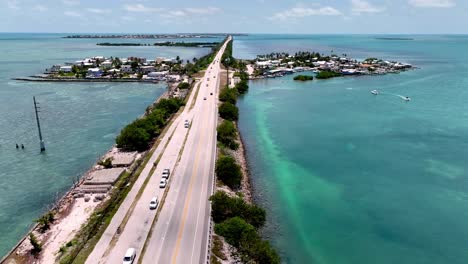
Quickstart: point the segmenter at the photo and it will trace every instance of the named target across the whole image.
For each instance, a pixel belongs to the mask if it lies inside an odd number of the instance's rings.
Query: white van
[[[134,261],[136,257],[136,250],[133,248],[128,248],[126,252],[123,260],[123,264],[132,264]]]

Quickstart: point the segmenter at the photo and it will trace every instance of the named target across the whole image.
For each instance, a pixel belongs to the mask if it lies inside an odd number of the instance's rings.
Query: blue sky
[[[200,0],[196,1],[182,0],[155,1],[145,0],[42,0],[0,0],[0,32],[130,32],[153,33],[188,32],[234,32],[257,33],[404,33],[468,33],[468,22],[464,10],[468,11],[468,0],[320,0],[314,1],[274,0]]]

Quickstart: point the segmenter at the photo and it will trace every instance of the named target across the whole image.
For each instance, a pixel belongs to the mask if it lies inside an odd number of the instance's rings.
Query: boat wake
[[[400,94],[396,94],[385,92],[381,92],[376,90],[372,90],[371,93],[375,95],[389,95],[397,97],[405,101],[410,101],[411,99],[410,97],[401,95]]]

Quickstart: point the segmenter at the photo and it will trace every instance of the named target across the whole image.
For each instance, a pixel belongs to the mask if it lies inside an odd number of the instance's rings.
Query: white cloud
[[[136,19],[134,17],[128,16],[122,16],[121,18],[126,21],[133,21]]]
[[[6,2],[9,9],[11,9],[18,10],[19,8],[19,2],[15,0],[10,0]]]
[[[124,9],[130,12],[160,12],[164,10],[165,9],[160,8],[148,7],[142,4],[135,4],[131,5],[124,5]]]
[[[452,0],[408,0],[409,4],[416,7],[427,7],[444,8],[448,8],[453,7],[456,5],[454,1]]]
[[[209,7],[205,8],[185,8],[184,10],[189,13],[196,14],[213,14],[219,12],[221,12],[221,9],[216,7]]]
[[[69,6],[75,6],[80,4],[80,1],[78,0],[62,0],[62,3]]]
[[[205,8],[185,8],[173,10],[166,10],[162,15],[161,13],[161,17],[167,18],[180,17],[190,17],[200,15],[211,15],[223,11],[219,8],[213,7],[207,7]]]
[[[105,9],[91,8],[87,8],[87,11],[92,13],[101,14],[108,14],[112,12],[110,9]]]
[[[82,14],[77,12],[71,11],[66,11],[63,13],[67,16],[74,17],[82,17]]]
[[[378,7],[364,0],[351,0],[352,8],[352,13],[356,14],[367,13],[378,13],[383,11],[386,9],[383,7]]]
[[[35,5],[33,9],[40,12],[44,12],[48,10],[49,9],[45,6],[41,5]]]
[[[342,15],[342,13],[338,10],[334,8],[329,6],[324,6],[326,7],[314,8],[302,8],[298,7],[292,8],[288,10],[274,14],[270,19],[273,20],[284,20],[297,18],[301,18],[311,16],[335,16]]]

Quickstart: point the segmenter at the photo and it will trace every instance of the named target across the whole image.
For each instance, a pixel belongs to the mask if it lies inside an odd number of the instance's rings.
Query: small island
[[[220,42],[172,42],[166,41],[168,42],[158,42],[153,44],[147,43],[112,43],[108,42],[98,43],[95,45],[102,46],[157,46],[178,47],[194,47],[207,48],[219,46]]]
[[[316,78],[319,79],[328,79],[330,78],[342,76],[342,73],[334,71],[326,70],[325,70],[317,73]]]
[[[382,75],[392,73],[399,73],[414,68],[411,64],[371,57],[361,61],[348,57],[345,53],[340,56],[335,54],[325,55],[323,53],[303,51],[292,54],[284,52],[273,53],[262,55],[258,55],[256,59],[247,62],[251,80],[252,79],[281,77],[288,74],[292,74],[298,72],[311,71],[316,73],[315,79],[326,79],[345,76],[374,75]],[[298,77],[298,81],[305,77]]]
[[[314,77],[310,75],[298,75],[293,78],[296,81],[310,81],[314,79]]]

